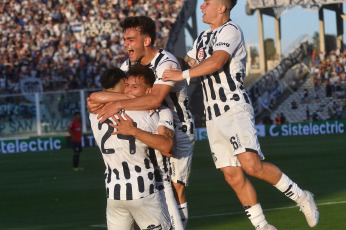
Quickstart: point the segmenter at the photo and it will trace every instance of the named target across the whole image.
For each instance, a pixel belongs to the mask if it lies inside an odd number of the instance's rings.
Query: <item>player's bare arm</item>
[[[229,59],[230,58],[230,54],[225,51],[219,50],[218,50],[213,53],[213,55],[208,58],[204,61],[189,70],[190,79],[191,78],[197,77],[201,76],[214,73],[223,67]],[[166,81],[180,81],[184,80],[181,70],[173,69],[169,70],[165,70],[163,74],[163,80]]]
[[[100,109],[103,108],[104,105],[110,102],[135,98],[135,96],[121,93],[108,91],[98,91],[100,92],[95,92],[90,95],[91,96],[87,98],[87,107],[89,112],[92,113],[97,114]]]
[[[113,102],[107,103],[98,113],[98,119],[102,117],[100,121],[102,123],[108,118],[119,112],[121,110],[149,110],[154,108],[158,108],[162,103],[167,94],[172,90],[172,86],[160,84],[155,84],[152,89],[151,93],[143,95],[143,96],[132,99]]]
[[[191,68],[197,66],[198,64],[197,60],[192,58],[187,55],[184,57],[185,63],[186,61]]]
[[[159,126],[158,130],[158,134],[152,134],[148,132],[142,130],[138,128],[133,125],[133,121],[125,112],[124,116],[125,118],[124,120],[118,112],[117,115],[118,119],[112,118],[117,123],[109,125],[117,129],[117,131],[112,133],[112,135],[120,134],[125,135],[130,135],[141,141],[146,144],[150,147],[158,150],[164,155],[170,157],[172,156],[173,143],[174,131],[169,132],[168,128],[161,126]]]

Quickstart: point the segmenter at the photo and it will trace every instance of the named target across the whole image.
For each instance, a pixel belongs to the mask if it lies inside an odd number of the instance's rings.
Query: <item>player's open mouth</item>
[[[132,56],[134,54],[134,50],[127,50],[129,56]]]

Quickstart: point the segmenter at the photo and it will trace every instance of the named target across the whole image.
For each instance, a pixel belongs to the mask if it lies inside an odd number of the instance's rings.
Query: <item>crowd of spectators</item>
[[[126,58],[126,53],[122,46],[122,32],[118,25],[120,21],[129,16],[145,15],[150,17],[156,22],[158,34],[156,44],[158,48],[164,47],[166,43],[173,25],[185,0],[156,0],[152,1],[138,0],[15,0],[0,2],[0,94],[22,93],[20,82],[25,79],[32,78],[40,79],[44,91],[49,91],[99,87],[98,79],[103,70],[109,67],[119,66]],[[94,24],[101,25],[106,22],[111,23],[112,28],[101,33],[79,33],[83,31],[73,30],[73,26],[90,25]]]

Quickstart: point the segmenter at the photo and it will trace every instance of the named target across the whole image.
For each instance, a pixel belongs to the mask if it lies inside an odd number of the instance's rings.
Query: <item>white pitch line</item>
[[[242,214],[245,212],[243,211],[236,211],[238,212],[234,212],[215,214],[203,215],[197,216],[193,216],[189,217],[190,219],[199,218],[209,217],[218,216],[233,215],[238,214]],[[319,206],[331,205],[340,204],[346,204],[346,201],[341,201],[337,202],[329,202],[316,204]],[[274,208],[268,209],[264,209],[264,211],[282,210],[288,209],[297,208],[297,206],[288,206],[290,207]],[[97,224],[93,225],[88,226],[90,227],[93,228],[106,228],[106,224]]]
[[[222,216],[229,215],[242,214],[245,212],[243,211],[238,211],[236,212],[223,213],[217,214],[211,214],[207,215],[193,216],[189,217],[190,219],[199,218],[209,217]],[[316,205],[318,206],[330,205],[339,204],[345,204],[346,202],[346,201],[341,201],[337,202],[332,202],[320,203]],[[288,209],[297,208],[297,206],[290,206],[288,207],[274,208],[268,209],[264,209],[264,211],[282,210]]]

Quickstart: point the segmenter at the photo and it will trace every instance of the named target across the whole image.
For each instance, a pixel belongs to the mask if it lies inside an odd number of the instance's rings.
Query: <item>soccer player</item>
[[[121,68],[126,72],[132,63],[138,63],[149,66],[157,76],[151,93],[131,100],[121,100],[107,104],[99,113],[99,117],[102,117],[101,122],[121,110],[143,110],[156,108],[163,104],[170,108],[173,112],[175,130],[174,151],[174,155],[171,159],[172,174],[171,178],[175,194],[185,227],[189,216],[188,215],[187,204],[185,194],[185,187],[188,183],[190,172],[194,141],[194,123],[190,112],[187,108],[188,102],[186,87],[186,82],[162,82],[162,73],[167,69],[176,68],[181,69],[177,60],[171,53],[164,50],[158,49],[154,46],[156,35],[156,30],[155,22],[147,16],[136,16],[126,18],[121,24],[124,34],[123,33],[124,44],[129,56],[128,60],[124,62]]]
[[[244,176],[244,171],[249,175],[265,181],[273,185],[287,196],[297,202],[305,216],[309,226],[313,227],[317,225],[319,218],[319,212],[310,191],[304,191],[278,168],[273,164],[260,161],[264,158],[259,145],[254,126],[254,114],[250,99],[247,94],[243,85],[243,79],[245,74],[246,56],[246,47],[240,27],[230,19],[230,11],[236,4],[237,0],[205,0],[201,7],[204,23],[209,24],[210,28],[199,35],[185,59],[192,68],[183,72],[179,70],[169,70],[164,72],[163,81],[180,81],[194,77],[200,77],[203,90],[207,129],[211,150],[215,166],[223,172],[226,181],[234,190],[244,208],[247,215],[256,229],[275,229],[275,227],[267,223],[261,207],[257,199],[256,191],[248,179]]]
[[[147,143],[165,153],[169,154],[173,146],[173,127],[167,128],[163,126],[161,128],[163,134],[160,134],[160,130],[157,126],[158,115],[156,113],[150,114],[145,111],[127,111],[121,114],[117,113],[116,125],[108,125],[113,123],[109,118],[102,125],[95,114],[90,114],[90,119],[94,135],[102,153],[106,167],[105,179],[107,192],[107,221],[108,229],[132,229],[135,220],[141,229],[170,229],[168,213],[161,207],[160,201],[154,181],[155,174],[154,169],[155,164],[152,161],[149,153],[150,151]],[[126,74],[119,69],[110,69],[103,74],[100,81],[103,87],[107,88],[107,91],[123,93]],[[172,124],[173,120],[172,115],[164,124]],[[151,73],[152,83],[155,79],[155,75]],[[157,135],[151,134],[159,130]],[[142,82],[142,78],[138,78]]]
[[[72,120],[71,121],[68,126],[68,131],[70,135],[70,141],[74,152],[73,159],[73,169],[74,171],[83,170],[83,168],[80,168],[79,165],[79,160],[80,152],[82,152],[82,148],[81,143],[82,142],[81,137],[82,136],[81,131],[81,116],[80,112],[75,112],[74,115],[74,119]]]
[[[173,194],[170,176],[170,165],[168,157],[172,157],[172,153],[168,153],[156,151],[150,154],[150,158],[155,168],[155,186],[159,191],[162,205],[168,210],[173,228],[173,229],[178,230],[184,229],[183,224],[181,220],[176,201]],[[151,88],[155,80],[155,77],[152,71],[149,67],[137,64],[131,66],[130,70],[128,71],[129,77],[126,81],[126,86],[125,90],[126,94],[110,92],[93,92],[88,100],[94,103],[104,104],[110,101],[116,101],[121,99],[125,99],[139,97],[151,92]],[[157,111],[159,114],[158,129],[158,133],[174,138],[174,131],[170,134],[170,130],[174,130],[172,120],[172,112],[167,107],[161,106]],[[154,142],[148,142],[148,138],[142,140],[138,133],[135,137],[147,144],[153,148],[157,148],[156,143]],[[126,135],[129,133],[122,133],[122,131],[128,132],[128,125],[124,125],[125,129],[122,129],[121,126],[116,127],[121,135]],[[130,119],[121,122],[117,121],[118,125],[124,123],[131,123]],[[110,81],[117,73],[113,71],[114,74],[109,75]],[[117,71],[122,71],[119,69],[114,69]],[[107,87],[112,87],[112,83]],[[117,91],[122,92],[122,89]],[[150,78],[147,76],[153,76]]]

